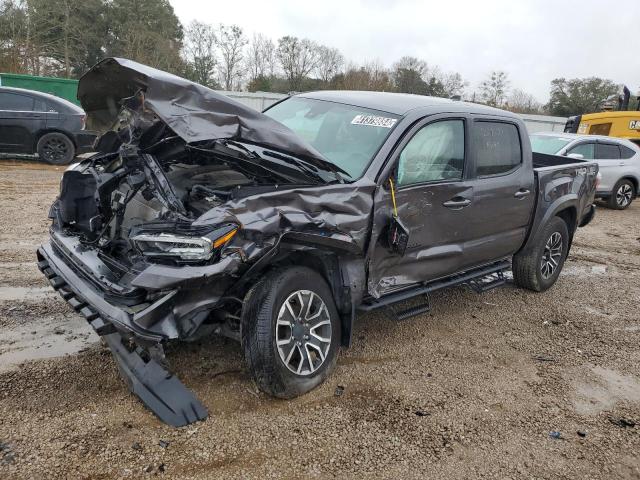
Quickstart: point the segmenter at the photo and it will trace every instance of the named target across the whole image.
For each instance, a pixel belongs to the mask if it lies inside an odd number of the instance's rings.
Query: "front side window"
[[[264,112],[268,116],[282,123],[309,143],[327,159],[347,172],[353,180],[362,175],[375,154],[388,136],[399,117],[389,113],[343,104],[300,97],[293,97],[275,105]]]
[[[400,155],[398,167],[398,182],[399,186],[420,183],[458,180],[462,180],[465,153],[464,124],[463,120],[446,120],[429,124],[419,130],[405,146]]]
[[[582,155],[583,159],[590,160],[595,159],[595,144],[591,143],[582,143],[572,148],[567,151],[567,155],[572,154],[577,154]]]
[[[33,111],[34,101],[32,97],[27,96],[23,95],[4,92],[0,92],[0,110],[9,111]]]
[[[496,122],[483,121],[479,121],[474,124],[473,141],[476,153],[476,175],[483,176],[499,175],[507,173],[516,168],[522,163],[522,156],[520,139],[517,127],[513,124]]]
[[[601,159],[620,159],[620,151],[617,145],[607,144],[596,144],[596,157],[594,158]]]

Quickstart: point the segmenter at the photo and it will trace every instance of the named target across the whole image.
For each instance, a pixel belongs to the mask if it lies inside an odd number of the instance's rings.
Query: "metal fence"
[[[248,92],[224,91],[217,92],[223,94],[257,110],[261,111],[280,100],[287,96],[283,94],[264,92],[258,92],[254,93]],[[563,132],[566,120],[564,117],[559,117],[540,115],[520,115],[526,124],[529,133],[546,131]]]

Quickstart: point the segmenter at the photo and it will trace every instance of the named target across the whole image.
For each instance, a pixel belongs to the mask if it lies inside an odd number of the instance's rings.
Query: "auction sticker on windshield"
[[[379,127],[388,128],[392,128],[397,121],[397,119],[379,116],[371,115],[364,115],[360,114],[355,116],[351,123],[355,125],[363,125]]]

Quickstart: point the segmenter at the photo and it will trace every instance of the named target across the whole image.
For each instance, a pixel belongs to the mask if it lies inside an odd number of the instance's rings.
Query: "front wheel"
[[[562,269],[568,252],[569,236],[567,225],[564,220],[558,217],[553,217],[545,227],[536,243],[529,252],[515,255],[513,259],[513,271],[514,281],[517,286],[538,292],[546,290],[555,284]]]
[[[308,392],[323,382],[335,366],[340,340],[340,319],[329,287],[319,274],[307,267],[290,267],[276,270],[265,276],[250,290],[245,299],[242,315],[242,342],[246,360],[253,378],[261,390],[278,398],[292,398]]]
[[[608,200],[608,207],[613,209],[624,210],[630,206],[636,194],[634,185],[630,180],[622,179],[616,183]]]

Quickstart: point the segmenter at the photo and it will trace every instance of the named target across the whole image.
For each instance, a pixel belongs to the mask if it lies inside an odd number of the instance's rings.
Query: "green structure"
[[[22,88],[52,94],[70,101],[78,105],[80,104],[77,98],[77,94],[78,80],[64,78],[44,77],[21,74],[0,73],[0,86]]]

